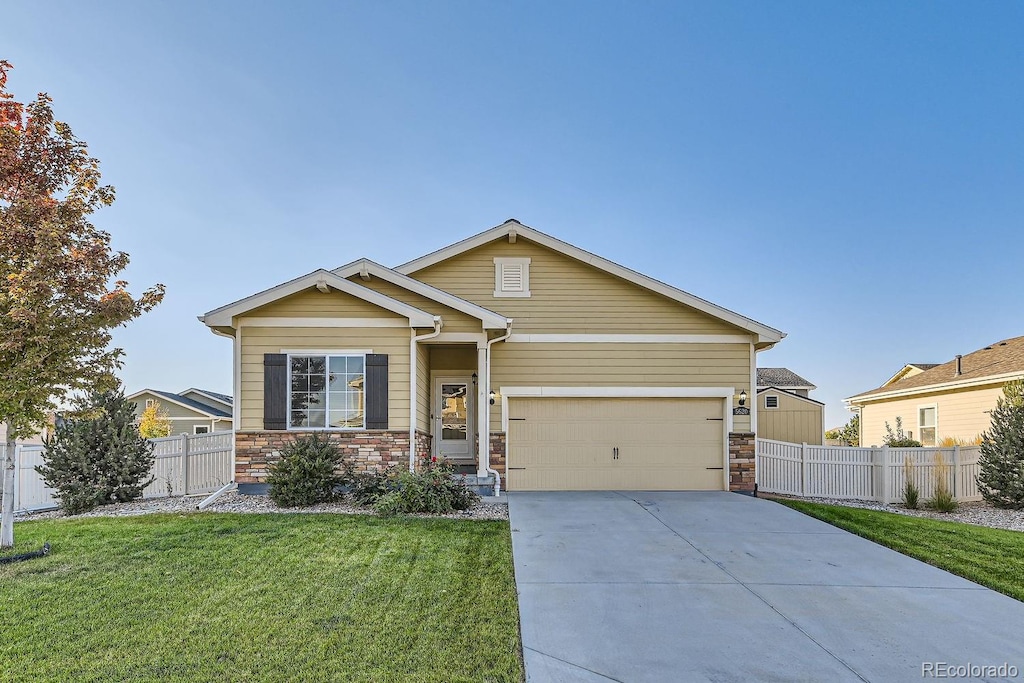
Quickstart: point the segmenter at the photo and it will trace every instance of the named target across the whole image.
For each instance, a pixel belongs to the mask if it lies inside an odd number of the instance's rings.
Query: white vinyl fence
[[[212,493],[232,480],[232,457],[233,431],[193,435],[183,434],[179,436],[153,439],[155,462],[151,473],[156,479],[143,490],[143,498],[157,498]],[[46,486],[41,477],[35,470],[35,466],[43,464],[43,445],[18,445],[16,449],[17,478],[15,492],[15,511],[29,511],[53,508],[59,504],[56,492]],[[5,445],[0,443],[0,459],[4,457]]]
[[[976,483],[980,448],[976,446],[937,448],[850,447],[797,444],[757,438],[756,476],[759,491],[796,496],[895,502],[901,499],[908,469],[920,492],[921,499],[926,500],[934,495],[939,463],[945,464],[946,485],[959,501],[977,501],[982,499]]]

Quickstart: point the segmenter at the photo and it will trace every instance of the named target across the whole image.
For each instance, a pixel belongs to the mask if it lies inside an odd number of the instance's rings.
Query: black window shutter
[[[388,429],[388,354],[367,354],[365,364],[365,425],[366,429]]]
[[[264,354],[264,430],[287,430],[288,381],[287,354]]]

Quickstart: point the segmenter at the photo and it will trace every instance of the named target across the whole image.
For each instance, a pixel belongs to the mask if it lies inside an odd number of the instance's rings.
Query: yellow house
[[[973,439],[990,428],[990,413],[1007,382],[1024,378],[1024,336],[1000,341],[942,364],[908,364],[880,387],[845,399],[849,407],[861,414],[861,445],[881,445],[886,435],[886,423],[895,429],[897,416],[902,420],[903,431],[926,446],[934,445],[944,438]]]
[[[357,468],[413,467],[430,455],[448,460],[484,484],[518,490],[587,489],[753,489],[756,406],[741,405],[755,390],[756,353],[781,341],[784,333],[545,234],[513,220],[392,269],[363,258],[334,270],[319,270],[212,311],[200,318],[213,332],[232,339],[234,350],[235,475],[241,492],[264,491],[268,464],[296,434],[325,431]]]

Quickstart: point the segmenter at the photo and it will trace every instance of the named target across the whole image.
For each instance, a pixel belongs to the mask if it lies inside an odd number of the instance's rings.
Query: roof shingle
[[[794,387],[815,389],[817,387],[807,380],[786,368],[757,368],[757,384],[759,387],[766,386],[770,386],[778,388],[794,388]]]

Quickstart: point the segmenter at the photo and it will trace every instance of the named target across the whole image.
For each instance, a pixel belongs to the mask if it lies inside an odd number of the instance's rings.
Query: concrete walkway
[[[723,492],[570,492],[509,494],[509,508],[527,677],[531,682],[818,681],[921,681],[924,662],[1017,666],[1019,680],[1024,680],[1024,604],[771,502]],[[1002,680],[977,675],[973,680]]]

